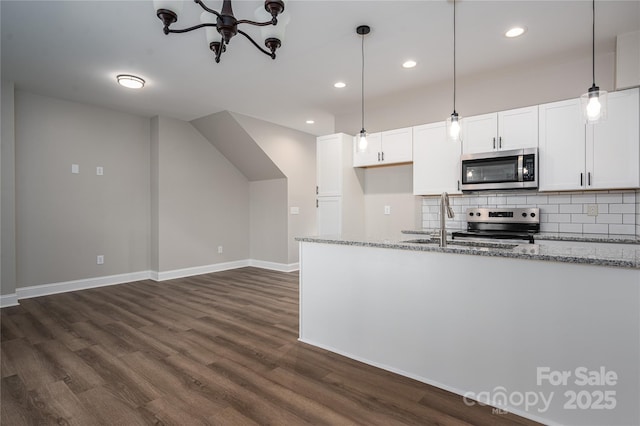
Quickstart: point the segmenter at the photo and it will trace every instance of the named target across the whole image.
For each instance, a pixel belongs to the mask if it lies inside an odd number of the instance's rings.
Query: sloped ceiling
[[[228,111],[223,111],[191,121],[192,125],[226,157],[249,181],[255,181],[285,178],[283,173]]]

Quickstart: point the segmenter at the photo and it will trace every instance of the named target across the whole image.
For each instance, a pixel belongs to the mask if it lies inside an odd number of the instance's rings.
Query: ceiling
[[[285,7],[292,17],[275,61],[259,52],[240,35],[232,40],[220,63],[215,64],[202,29],[188,33],[164,35],[151,1],[18,1],[0,0],[2,78],[14,81],[18,88],[50,96],[96,105],[146,116],[162,115],[190,121],[223,110],[244,114],[317,135],[334,132],[334,116],[359,111],[361,91],[361,38],[354,32],[357,25],[368,24],[373,29],[365,39],[365,96],[368,101],[379,99],[392,93],[452,81],[452,37],[453,3],[447,0],[377,1],[338,1],[288,0]],[[582,0],[560,1],[500,1],[458,0],[457,5],[457,68],[459,77],[523,64],[557,60],[566,55],[589,54],[591,46],[591,2]],[[596,2],[596,54],[614,50],[616,34],[640,29],[640,0]],[[122,88],[115,84],[115,75],[129,72],[143,77],[147,83],[144,89],[136,91]],[[180,28],[199,24],[200,6],[188,1],[174,26]],[[237,19],[254,19],[254,11],[264,2],[235,0],[233,6]],[[528,31],[518,39],[507,39],[502,33],[515,24],[527,26]],[[417,67],[407,70],[400,66],[407,58],[417,60]],[[244,24],[243,30],[259,39],[259,29]],[[221,0],[203,0],[209,7],[220,10]],[[337,90],[332,84],[339,80],[346,82],[347,88]],[[305,124],[308,119],[316,120],[314,125]]]

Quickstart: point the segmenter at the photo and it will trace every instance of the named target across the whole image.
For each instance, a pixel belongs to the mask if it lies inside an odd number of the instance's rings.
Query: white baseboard
[[[192,267],[160,272],[152,271],[152,279],[158,281],[162,281],[210,273],[240,268],[250,266],[250,260],[240,260],[238,261],[226,262],[222,263]]]
[[[150,271],[141,271],[139,272],[129,273],[107,276],[84,279],[71,281],[53,283],[26,287],[16,289],[17,299],[23,299],[80,290],[113,285],[143,280],[152,278]]]
[[[16,293],[11,293],[13,294],[0,295],[0,308],[15,306],[19,305],[18,301],[18,297]]]
[[[283,272],[292,272],[299,269],[299,263],[286,264],[249,259],[236,261],[200,266],[160,272],[156,271],[145,271],[62,282],[18,288],[14,294],[0,295],[0,308],[18,305],[18,300],[67,292],[125,283],[149,279],[156,281],[161,281],[235,269],[249,266]]]
[[[287,264],[256,260],[251,259],[249,262],[250,264],[249,266],[266,269],[282,272],[293,272],[299,270],[299,263],[295,263]]]

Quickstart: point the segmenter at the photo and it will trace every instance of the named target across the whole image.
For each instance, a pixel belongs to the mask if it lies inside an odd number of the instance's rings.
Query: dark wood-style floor
[[[512,415],[493,414],[490,407],[467,407],[460,396],[298,342],[298,275],[246,268],[237,270],[161,282],[145,281],[30,299],[21,300],[20,306],[1,309],[1,425],[150,425],[263,424],[286,425],[311,424],[349,425],[438,424],[506,425],[535,423]]]

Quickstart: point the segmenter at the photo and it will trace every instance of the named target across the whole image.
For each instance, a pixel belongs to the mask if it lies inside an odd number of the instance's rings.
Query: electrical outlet
[[[390,215],[391,213],[391,206],[387,205],[385,205],[384,208],[384,214],[386,215]]]
[[[223,252],[223,246],[218,246],[218,250],[217,248],[218,254],[222,254]]]
[[[587,205],[587,216],[598,216],[598,205]]]
[[[97,264],[100,265],[104,264],[104,255],[97,255]]]

